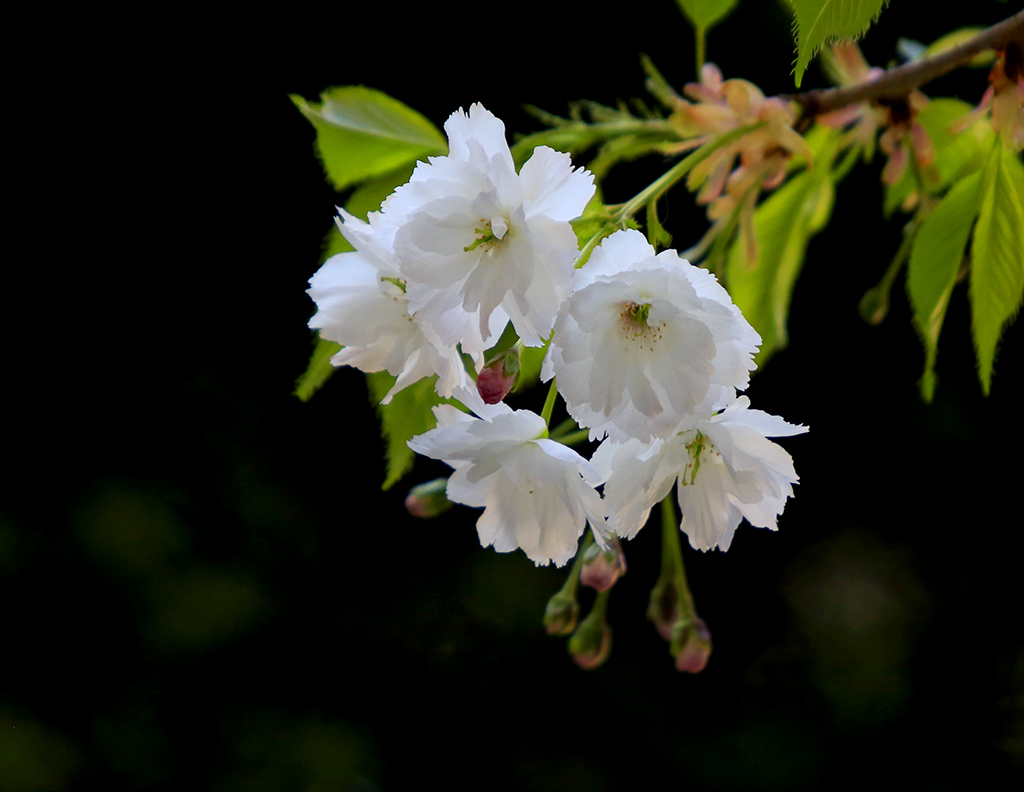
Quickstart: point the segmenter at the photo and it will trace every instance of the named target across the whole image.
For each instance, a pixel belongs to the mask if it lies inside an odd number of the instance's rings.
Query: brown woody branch
[[[890,69],[877,79],[869,82],[827,89],[817,89],[784,97],[801,105],[805,119],[861,102],[885,102],[900,99],[922,85],[966,64],[978,54],[987,50],[1005,50],[1012,42],[1024,49],[1024,10],[983,31],[966,42],[927,58]]]

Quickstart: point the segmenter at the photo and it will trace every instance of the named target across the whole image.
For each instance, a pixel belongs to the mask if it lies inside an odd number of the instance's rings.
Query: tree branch
[[[982,51],[993,49],[1002,50],[1012,42],[1024,47],[1024,11],[1021,11],[961,44],[930,57],[890,69],[877,79],[869,82],[827,89],[818,89],[782,97],[801,104],[803,119],[833,111],[852,104],[868,101],[892,100],[907,96],[912,90],[965,64]]]

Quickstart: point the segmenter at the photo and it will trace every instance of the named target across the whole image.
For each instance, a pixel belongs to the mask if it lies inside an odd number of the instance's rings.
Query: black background
[[[790,346],[757,374],[749,392],[756,406],[812,429],[785,442],[802,479],[774,534],[742,526],[729,553],[686,554],[694,598],[714,637],[714,654],[702,675],[681,675],[643,614],[657,571],[657,537],[650,527],[627,547],[630,569],[611,596],[612,656],[595,672],[576,669],[561,640],[544,635],[539,617],[565,573],[478,547],[474,511],[461,508],[434,522],[414,521],[402,509],[407,486],[445,471],[424,461],[394,490],[382,493],[383,465],[373,411],[359,372],[341,369],[309,404],[290,395],[311,349],[307,287],[338,201],[313,153],[313,130],[287,97],[293,92],[313,101],[330,84],[365,84],[388,92],[441,125],[453,110],[480,101],[515,131],[535,131],[523,103],[560,113],[577,98],[609,104],[643,94],[642,51],[677,85],[693,78],[692,36],[671,0],[598,10],[558,1],[543,6],[295,7],[273,12],[199,13],[111,36],[102,19],[86,18],[62,79],[20,102],[19,129],[36,140],[44,219],[31,255],[13,262],[9,388],[20,401],[7,418],[11,466],[0,503],[0,595],[6,604],[0,692],[0,789],[398,790],[436,783],[452,789],[607,790],[673,787],[704,790],[855,789],[886,780],[907,789],[954,790],[1020,777],[1024,737],[1018,499],[1021,473],[1018,381],[1024,340],[1017,325],[1007,332],[987,399],[976,381],[964,284],[954,295],[940,349],[937,399],[925,406],[916,392],[923,356],[899,285],[890,316],[877,328],[860,321],[856,303],[881,277],[899,241],[900,223],[882,218],[878,163],[856,171],[840,186],[832,224],[813,242],[793,299]],[[792,37],[783,6],[746,2],[709,37],[709,60],[773,93],[791,90]],[[929,41],[957,24],[992,24],[1013,4],[977,3],[952,21],[905,2],[886,9],[863,45],[871,63],[885,64],[899,35]],[[703,232],[703,216],[682,193],[668,201],[666,222],[683,248]],[[624,200],[661,171],[653,158],[608,181],[607,199]],[[928,87],[928,94],[980,98],[984,71],[965,71]],[[805,84],[824,84],[813,66]]]

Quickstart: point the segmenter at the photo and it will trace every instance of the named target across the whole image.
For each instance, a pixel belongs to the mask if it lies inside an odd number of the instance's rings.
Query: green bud
[[[679,593],[671,578],[666,578],[659,581],[652,590],[647,611],[647,618],[652,622],[663,639],[667,641],[671,640],[673,627],[679,619]]]
[[[889,292],[879,285],[868,290],[860,300],[858,308],[861,318],[866,322],[872,325],[878,325],[883,321],[889,311]]]
[[[543,621],[547,633],[551,635],[569,635],[576,627],[580,609],[579,604],[574,596],[560,591],[550,598],[547,604]]]
[[[410,491],[405,500],[405,506],[410,515],[420,518],[433,518],[451,509],[454,504],[446,497],[447,478],[439,478],[414,486]]]
[[[612,632],[610,626],[602,619],[592,621],[589,616],[579,626],[568,641],[568,649],[577,665],[586,670],[594,669],[602,665],[610,655]]]

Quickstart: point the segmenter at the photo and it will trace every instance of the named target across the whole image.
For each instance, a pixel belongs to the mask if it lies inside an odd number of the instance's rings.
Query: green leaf
[[[826,42],[847,38],[857,38],[864,34],[878,16],[886,0],[791,0],[794,9],[797,52],[794,77],[796,87],[800,87],[803,74],[811,59]]]
[[[540,347],[525,347],[521,354],[519,379],[516,386],[516,391],[520,392],[535,385],[539,382],[543,360],[548,348],[547,344]]]
[[[1004,329],[1015,316],[1024,297],[1024,167],[1014,153],[997,141],[981,177],[981,201],[972,241],[970,296],[974,340],[983,392],[989,393],[997,345]]]
[[[739,0],[676,0],[677,4],[696,31],[705,32],[731,12]]]
[[[294,395],[304,402],[308,401],[324,384],[336,368],[330,363],[330,358],[342,348],[340,344],[322,338],[318,338],[306,370],[297,380]]]
[[[926,402],[932,399],[936,380],[934,371],[939,337],[952,291],[956,283],[980,201],[978,188],[980,173],[973,173],[957,183],[922,222],[915,237],[908,264],[907,281],[908,296],[913,310],[913,320],[920,334],[925,350],[925,366],[920,386]]]
[[[774,353],[786,346],[788,336],[786,327],[793,288],[803,264],[810,238],[828,223],[834,199],[834,186],[827,162],[817,161],[814,168],[798,174],[769,197],[754,212],[754,223],[758,244],[758,256],[755,266],[751,268],[745,263],[741,242],[734,243],[730,251],[726,272],[726,284],[735,303],[762,338],[762,344],[755,360],[761,365]]]
[[[382,489],[389,489],[408,473],[414,464],[415,454],[406,444],[409,439],[434,427],[437,423],[431,407],[439,404],[451,402],[438,396],[435,390],[436,376],[424,378],[396,393],[387,405],[380,403],[395,382],[395,377],[384,371],[365,375],[371,398],[376,407],[385,444],[386,474]]]
[[[338,191],[388,173],[428,156],[447,153],[446,138],[430,121],[404,104],[380,91],[362,86],[340,86],[327,89],[321,96],[321,103],[313,104],[294,94],[290,98],[316,129],[318,151],[329,180]]]

